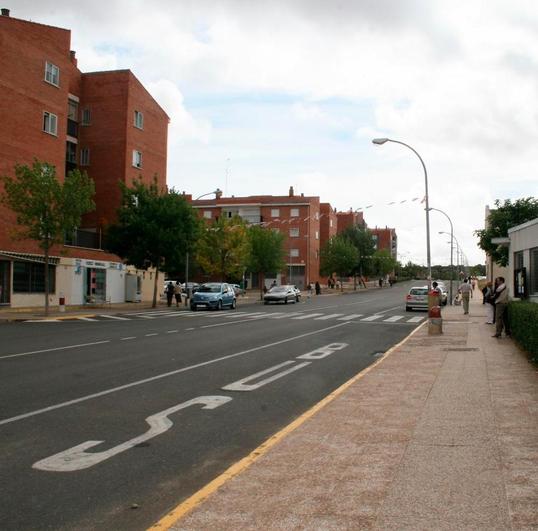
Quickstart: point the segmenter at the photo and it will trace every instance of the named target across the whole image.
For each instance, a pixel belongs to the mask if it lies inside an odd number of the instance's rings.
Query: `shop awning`
[[[0,259],[5,259],[19,261],[31,262],[44,263],[45,259],[44,255],[39,255],[27,253],[20,253],[0,250]],[[58,265],[60,261],[60,257],[50,256],[49,259],[49,264],[54,265]]]

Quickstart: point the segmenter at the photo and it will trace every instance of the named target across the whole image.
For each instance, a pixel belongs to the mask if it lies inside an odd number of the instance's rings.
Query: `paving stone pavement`
[[[341,392],[239,473],[234,469],[220,487],[212,493],[210,488],[180,505],[157,525],[157,529],[190,530],[297,530],[301,529],[450,530],[523,530],[538,529],[538,381],[536,368],[529,363],[524,353],[508,338],[494,339],[492,327],[485,324],[485,312],[479,296],[471,300],[471,315],[463,315],[462,307],[448,307],[443,310],[444,332],[443,336],[427,336],[427,324]]]

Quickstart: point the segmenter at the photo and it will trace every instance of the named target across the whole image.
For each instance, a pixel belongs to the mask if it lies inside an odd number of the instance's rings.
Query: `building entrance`
[[[85,301],[90,303],[97,302],[102,302],[106,300],[106,269],[90,268],[86,268],[85,283]]]

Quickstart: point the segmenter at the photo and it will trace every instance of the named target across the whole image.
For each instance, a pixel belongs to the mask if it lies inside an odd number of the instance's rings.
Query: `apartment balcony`
[[[102,236],[100,230],[77,229],[65,235],[64,244],[68,246],[79,247],[102,250]]]

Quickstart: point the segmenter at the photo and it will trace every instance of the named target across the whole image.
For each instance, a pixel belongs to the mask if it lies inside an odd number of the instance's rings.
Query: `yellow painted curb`
[[[428,321],[426,320],[401,341],[389,349],[384,355],[371,365],[360,372],[328,395],[284,428],[269,438],[244,458],[232,465],[225,471],[195,493],[150,527],[147,531],[167,530],[215,492],[225,483],[245,470],[285,437],[305,422],[320,410],[340,395],[354,383],[378,365],[422,328]]]

